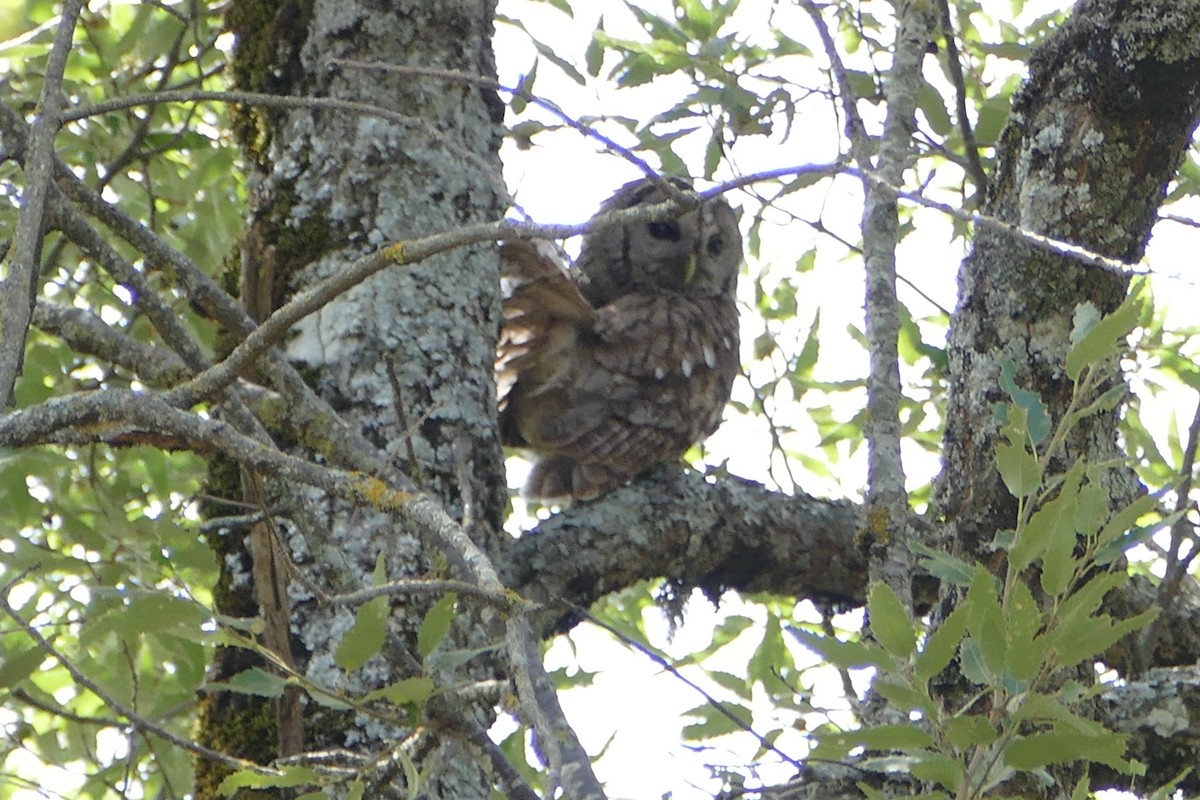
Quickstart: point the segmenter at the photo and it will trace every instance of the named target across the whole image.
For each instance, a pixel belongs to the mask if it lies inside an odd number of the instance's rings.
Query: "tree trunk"
[[[984,212],[1005,222],[1132,264],[1141,258],[1167,187],[1183,159],[1200,111],[1200,44],[1187,35],[1200,21],[1200,3],[1097,1],[1080,3],[1065,25],[1035,51],[1028,80],[1017,98],[999,150],[999,163]],[[948,523],[946,533],[963,551],[977,555],[997,531],[1014,524],[1015,500],[1001,482],[993,461],[999,426],[991,405],[1006,398],[1000,379],[1002,362],[1013,362],[1016,386],[1038,393],[1057,422],[1071,397],[1071,385],[1063,371],[1077,305],[1091,302],[1102,314],[1112,311],[1126,295],[1126,276],[1041,249],[1003,232],[983,227],[959,274],[959,303],[951,324],[949,343],[949,390],[943,471],[937,486],[937,507]],[[1123,457],[1117,442],[1118,410],[1086,419],[1067,445],[1067,459],[1085,456],[1093,464]],[[1128,502],[1138,489],[1131,471],[1115,472],[1110,490],[1115,508]]]
[[[383,245],[501,217],[505,206],[497,154],[503,108],[494,92],[467,81],[426,78],[378,69],[379,65],[417,65],[494,78],[491,40],[495,3],[486,0],[368,5],[320,0],[270,9],[244,1],[232,4],[229,21],[239,37],[235,73],[242,90],[375,104],[395,113],[387,118],[347,110],[306,107],[244,114],[240,131],[247,156],[257,167],[251,220],[240,251],[243,300],[259,320],[294,294]],[[495,554],[507,493],[497,436],[492,368],[499,304],[498,260],[494,247],[486,243],[380,272],[304,321],[285,347],[288,358],[303,367],[310,385],[355,429],[386,452],[400,471],[467,525],[477,544]],[[263,499],[278,521],[263,535],[276,550],[274,578],[265,577],[259,552],[252,572],[244,543],[224,543],[223,613],[247,617],[255,606],[271,625],[261,582],[277,581],[291,635],[282,635],[297,670],[316,684],[355,695],[410,677],[423,665],[409,652],[406,673],[376,655],[362,670],[346,673],[336,665],[334,650],[353,620],[353,609],[316,602],[310,589],[338,570],[361,576],[359,585],[333,587],[343,592],[366,587],[381,556],[388,580],[445,573],[445,559],[386,514],[268,481]],[[426,797],[487,798],[492,782],[453,738],[428,734],[408,742],[411,730],[307,702],[302,722],[289,720],[287,693],[269,710],[255,698],[222,697],[202,714],[201,738],[263,762],[278,755],[272,737],[253,736],[230,748],[231,732],[296,727],[279,735],[312,750],[345,748],[363,756],[383,756],[406,741],[419,765],[432,768],[422,785]],[[392,607],[390,632],[409,643],[430,602],[414,597]],[[244,652],[226,649],[213,667],[216,678],[227,678],[250,664]],[[458,638],[459,647],[491,644],[485,626]],[[201,797],[212,796],[213,781],[201,781]],[[343,560],[334,571],[326,559]]]

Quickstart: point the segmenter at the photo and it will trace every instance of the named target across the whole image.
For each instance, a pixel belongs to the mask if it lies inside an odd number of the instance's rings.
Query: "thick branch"
[[[866,562],[856,543],[862,514],[853,504],[801,496],[789,497],[735,477],[710,483],[696,473],[664,468],[596,501],[579,505],[546,521],[516,542],[501,569],[506,583],[529,598],[556,606],[559,600],[587,607],[600,597],[648,578],[665,577],[702,589],[715,598],[724,589],[783,594],[857,605],[865,594]],[[569,618],[557,624],[574,624]]]
[[[1099,697],[1100,716],[1108,728],[1130,736],[1127,755],[1147,765],[1147,774],[1155,779],[1170,779],[1189,769],[1191,773],[1177,788],[1186,796],[1195,797],[1200,790],[1200,776],[1195,769],[1200,748],[1200,667],[1190,666],[1185,668],[1153,670],[1137,681],[1108,687]],[[1094,764],[1092,788],[1115,788],[1130,791],[1145,790],[1141,785],[1131,785],[1131,777],[1112,773],[1099,764]]]

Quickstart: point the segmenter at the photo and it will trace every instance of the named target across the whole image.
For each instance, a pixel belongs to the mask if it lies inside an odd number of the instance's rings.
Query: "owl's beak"
[[[694,279],[697,269],[698,259],[694,253],[688,257],[683,274],[683,284],[685,285],[689,284]]]

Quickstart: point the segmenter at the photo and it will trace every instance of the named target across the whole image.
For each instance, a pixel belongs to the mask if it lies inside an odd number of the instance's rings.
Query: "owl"
[[[497,355],[497,377],[502,443],[529,450],[536,458],[522,493],[534,499],[591,499],[610,491],[656,464],[677,459],[688,447],[717,429],[739,364],[736,282],[742,258],[742,241],[734,211],[723,199],[714,199],[671,220],[629,223],[597,229],[585,236],[577,263],[568,272],[548,242],[510,240],[500,249],[506,294]],[[625,185],[601,206],[600,213],[664,201],[664,193],[652,183],[644,179]]]

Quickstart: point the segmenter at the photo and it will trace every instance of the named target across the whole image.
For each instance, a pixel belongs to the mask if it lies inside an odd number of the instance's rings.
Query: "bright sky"
[[[596,769],[614,799],[670,796],[676,799],[711,798],[721,783],[709,777],[708,764],[744,765],[752,762],[755,744],[725,736],[711,752],[697,752],[680,743],[681,714],[704,701],[693,690],[601,631],[585,625],[551,647],[546,666],[558,668],[573,664],[598,674],[592,687],[564,692],[563,705],[590,753],[605,752]],[[817,246],[816,266],[810,273],[794,276],[799,310],[792,331],[798,346],[817,310],[821,315],[822,354],[817,374],[828,381],[861,378],[867,369],[864,353],[846,334],[847,326],[862,327],[862,266],[839,245],[777,214],[778,225],[763,231],[763,262],[790,266],[806,249]],[[539,134],[528,151],[507,144],[503,152],[509,186],[521,208],[539,223],[584,221],[615,188],[640,173],[617,155],[602,153],[600,143],[567,131]],[[537,40],[554,43],[555,53],[579,64],[601,12],[606,30],[617,37],[644,38],[632,17],[620,4],[577,4],[573,22],[544,2],[501,0],[501,13],[520,20]],[[573,116],[616,114],[645,119],[667,107],[682,83],[661,82],[634,90],[614,90],[601,78],[582,89],[542,58],[533,92],[553,101]],[[956,297],[956,272],[964,251],[963,241],[951,241],[951,227],[938,212],[921,209],[913,214],[917,233],[904,242],[898,254],[898,271],[941,307],[953,309]],[[803,101],[793,136],[742,140],[732,154],[741,173],[804,163],[825,163],[837,155],[839,126],[822,98]],[[1176,254],[1198,252],[1197,229],[1165,222],[1157,227],[1147,261],[1156,269],[1155,292],[1190,315],[1197,306],[1196,286]],[[763,422],[728,421],[708,442],[714,464],[728,457],[730,472],[770,483],[769,444]],[[792,195],[791,211],[808,220],[819,220],[846,240],[857,241],[862,197],[857,181],[840,178],[826,192]],[[700,598],[691,603],[687,623],[669,643],[663,616],[652,609],[644,616],[654,644],[679,657],[708,645],[712,625],[729,612],[763,617],[755,608],[728,597],[718,612]],[[807,16],[794,4],[746,0],[729,26],[750,40],[767,35],[767,20],[817,53],[823,52]],[[500,24],[496,42],[501,83],[515,86],[536,60],[528,35],[514,26]],[[798,473],[800,488],[818,495],[857,497],[866,475],[862,452],[837,467],[840,480]],[[1143,418],[1155,418],[1158,439],[1189,420],[1196,400],[1174,392],[1145,407]],[[777,408],[778,421],[797,423],[791,447],[817,449],[815,427],[806,423],[803,404]],[[1034,0],[1014,19],[1009,2],[992,2],[1000,21],[1021,24],[1072,3]],[[911,486],[926,483],[937,468],[936,460],[914,446],[904,452]],[[707,666],[738,672],[762,631],[753,627],[743,635],[744,645]],[[801,59],[786,59],[774,72],[795,77],[797,85],[820,86],[821,81]],[[841,686],[829,670],[815,678],[817,695],[837,704]],[[900,296],[917,317],[934,314],[937,308],[903,285]],[[756,776],[768,783],[786,780],[792,769],[768,763]],[[777,744],[795,758],[804,756],[801,736],[783,736]],[[757,729],[766,731],[770,705],[761,702],[755,709]],[[744,319],[743,342],[749,342],[762,330],[757,320]],[[671,3],[660,0],[638,4],[670,18]],[[944,86],[941,70],[928,60],[925,73],[932,84]],[[994,59],[994,76],[1010,74],[1014,64]],[[849,393],[845,418],[850,418],[863,398]],[[519,485],[521,464],[511,463],[510,484]],[[805,650],[795,647],[796,661],[815,662]],[[879,123],[869,106],[860,106],[870,125]],[[1168,408],[1179,404],[1181,421],[1174,420]],[[703,682],[697,669],[687,669],[688,677]],[[698,166],[702,158],[697,150],[687,162]],[[606,128],[621,144],[632,140]],[[734,194],[732,202],[746,204],[748,197]],[[744,298],[752,281],[742,278]]]

